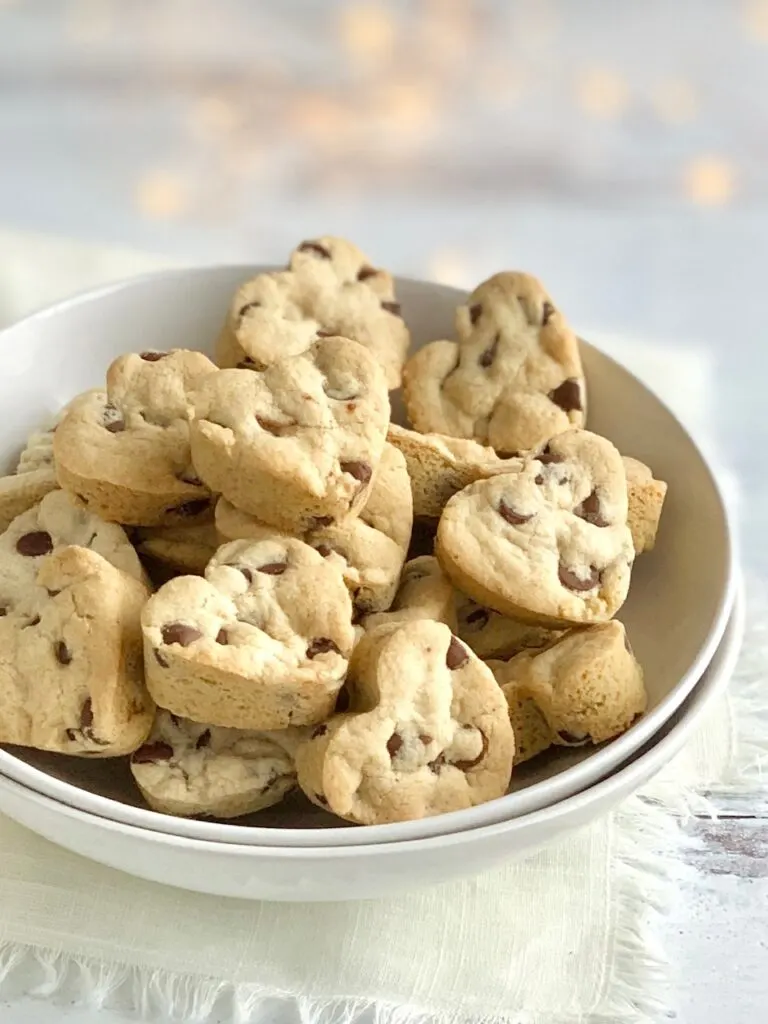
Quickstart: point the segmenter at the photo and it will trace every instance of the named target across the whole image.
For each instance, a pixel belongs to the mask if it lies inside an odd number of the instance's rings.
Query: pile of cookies
[[[435,340],[408,358],[409,336],[390,276],[347,241],[324,237],[299,244],[284,271],[259,274],[237,290],[216,346],[216,361],[184,347],[122,355],[108,368],[104,387],[73,398],[51,429],[32,436],[15,473],[0,480],[0,742],[95,758],[129,756],[133,778],[150,807],[167,814],[232,818],[275,804],[298,786],[313,803],[350,822],[373,824],[418,818],[473,806],[506,793],[514,766],[552,747],[600,743],[625,731],[646,706],[643,676],[617,614],[627,596],[634,557],[653,546],[666,488],[645,466],[619,453],[608,440],[586,430],[587,391],[576,338],[538,281],[522,273],[499,273],[479,286],[456,312],[456,340]],[[412,429],[391,423],[389,392],[401,385]]]

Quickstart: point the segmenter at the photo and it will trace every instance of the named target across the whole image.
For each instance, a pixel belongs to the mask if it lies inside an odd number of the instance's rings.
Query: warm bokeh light
[[[176,173],[161,169],[147,171],[137,182],[135,193],[136,206],[143,216],[153,219],[172,219],[183,214],[189,203],[188,186],[186,180]]]
[[[700,205],[715,206],[726,204],[732,199],[735,191],[735,172],[731,163],[723,157],[715,155],[704,155],[693,160],[685,167],[684,178],[685,192],[692,201]]]
[[[390,57],[394,47],[396,28],[393,16],[384,5],[372,3],[355,3],[342,8],[339,14],[338,29],[341,40],[347,52],[354,58],[362,62],[381,62]]]
[[[289,127],[301,136],[310,138],[315,144],[329,148],[335,148],[354,128],[354,114],[347,106],[331,96],[320,94],[306,94],[300,96],[292,102],[288,111]]]
[[[619,73],[610,69],[594,67],[586,69],[578,78],[576,84],[576,96],[579,107],[590,116],[602,119],[612,119],[621,115],[627,107],[629,96],[626,81]]]
[[[473,7],[471,0],[423,0],[420,32],[425,59],[435,66],[446,67],[460,62],[471,54],[477,32],[477,9]]]
[[[743,4],[743,20],[747,33],[753,38],[759,41],[768,43],[768,0],[747,0]]]
[[[389,81],[380,87],[372,99],[373,113],[386,125],[399,133],[414,134],[424,131],[434,119],[436,106],[436,98],[433,84],[427,80]]]

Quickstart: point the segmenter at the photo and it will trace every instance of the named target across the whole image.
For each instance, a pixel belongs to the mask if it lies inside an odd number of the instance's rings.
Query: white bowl
[[[326,848],[260,847],[213,842],[168,835],[101,818],[60,803],[0,775],[0,810],[27,827],[66,848],[91,859],[145,879],[195,891],[229,897],[286,901],[327,901],[377,898],[483,871],[503,861],[517,858],[595,819],[647,781],[676,754],[701,719],[702,714],[724,690],[736,664],[744,623],[744,603],[739,595],[722,640],[711,663],[689,697],[646,749],[607,779],[555,805],[508,821],[444,836],[392,843]]]
[[[335,846],[402,841],[472,829],[531,812],[565,798],[605,777],[654,735],[681,704],[703,672],[723,634],[734,595],[734,565],[728,513],[711,468],[679,422],[645,386],[615,362],[586,343],[582,347],[590,394],[590,427],[612,439],[622,452],[647,462],[670,487],[656,549],[636,561],[630,598],[620,613],[645,672],[649,694],[649,712],[624,735],[598,749],[582,748],[544,757],[515,773],[510,795],[475,808],[429,819],[366,828],[344,827],[318,809],[290,801],[273,811],[228,824],[165,817],[142,807],[125,762],[93,762],[16,748],[0,751],[0,771],[9,778],[73,807],[140,827],[207,840],[240,844],[287,846]],[[27,433],[79,391],[102,384],[107,365],[117,354],[138,349],[178,347],[210,349],[235,286],[259,268],[241,266],[180,270],[150,275],[84,294],[33,316],[0,333],[0,402],[4,411],[0,466],[21,447]],[[454,310],[466,293],[424,282],[400,280],[397,292],[416,347],[436,337],[451,336]]]

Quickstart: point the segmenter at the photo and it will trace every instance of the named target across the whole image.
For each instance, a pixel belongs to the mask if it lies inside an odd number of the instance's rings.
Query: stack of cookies
[[[0,481],[0,686],[0,741],[85,757],[129,757],[136,783],[150,807],[168,814],[232,818],[276,804],[297,786],[317,805],[350,822],[372,824],[413,819],[469,807],[504,795],[514,766],[553,747],[600,743],[622,733],[646,707],[643,676],[617,614],[627,596],[634,557],[653,546],[666,487],[646,466],[620,454],[608,440],[585,430],[587,391],[576,338],[540,283],[525,274],[500,273],[478,287],[456,313],[456,340],[435,340],[407,360],[409,338],[391,278],[348,241],[328,237],[302,242],[283,271],[259,274],[236,291],[216,346],[216,361],[183,347],[123,355],[108,368],[104,388],[75,397],[50,430],[33,435],[16,472]],[[389,392],[401,384],[412,429],[390,423]]]

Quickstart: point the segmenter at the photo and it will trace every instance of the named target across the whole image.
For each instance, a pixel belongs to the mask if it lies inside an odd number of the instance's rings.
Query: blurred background
[[[323,0],[0,0],[0,224],[162,254],[184,262],[283,260],[300,238],[324,232],[349,235],[379,263],[402,272],[470,286],[502,266],[537,272],[575,325],[647,339],[684,357],[671,365],[669,386],[728,409],[717,430],[737,470],[753,458],[742,437],[756,426],[742,397],[744,380],[763,358],[759,332],[768,312],[764,280],[768,251],[768,0]]]

